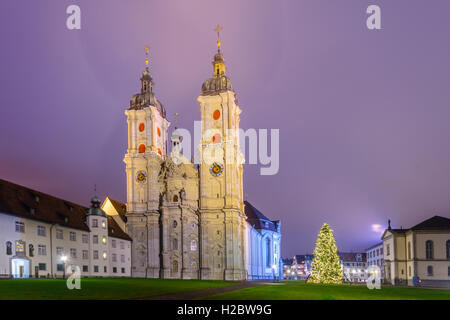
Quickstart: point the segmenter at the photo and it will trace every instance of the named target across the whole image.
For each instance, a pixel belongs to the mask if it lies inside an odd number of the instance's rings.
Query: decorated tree
[[[314,256],[311,267],[311,273],[308,281],[314,283],[334,284],[338,284],[342,282],[342,269],[339,260],[338,252],[333,232],[328,224],[324,223],[321,228],[320,232],[317,237],[316,246],[313,254]]]

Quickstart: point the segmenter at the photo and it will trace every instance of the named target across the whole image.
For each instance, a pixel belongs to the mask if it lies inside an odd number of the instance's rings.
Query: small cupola
[[[92,215],[105,217],[106,218],[107,217],[105,212],[101,209],[101,202],[99,198],[95,195],[94,196],[91,200],[91,205],[89,209],[87,209],[86,216],[92,216]]]

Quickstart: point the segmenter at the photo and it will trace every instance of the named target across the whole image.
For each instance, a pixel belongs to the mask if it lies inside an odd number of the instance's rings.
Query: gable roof
[[[272,221],[270,220],[251,204],[247,201],[244,201],[244,206],[245,214],[247,217],[247,222],[251,225],[255,227],[257,229],[262,229],[274,231],[278,231],[278,225],[279,221]]]
[[[118,214],[125,223],[126,221],[126,204],[123,203],[119,201],[113,199],[109,197],[107,197],[105,201],[109,200],[112,205],[117,212]]]
[[[8,181],[0,179],[0,212],[20,217],[44,222],[57,224],[63,226],[86,231],[90,230],[85,222],[86,207],[61,199],[52,196],[23,186],[18,185]]]

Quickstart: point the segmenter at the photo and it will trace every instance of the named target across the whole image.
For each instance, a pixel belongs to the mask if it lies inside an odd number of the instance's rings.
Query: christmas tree
[[[339,259],[338,252],[333,232],[328,224],[324,223],[322,226],[316,242],[316,246],[313,254],[314,256],[311,267],[311,273],[308,281],[314,283],[334,284],[338,284],[342,282],[342,271],[341,266],[339,263]]]

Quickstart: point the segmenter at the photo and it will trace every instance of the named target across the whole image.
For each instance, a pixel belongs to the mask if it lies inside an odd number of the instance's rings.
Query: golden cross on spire
[[[177,113],[174,114],[175,120],[174,119],[175,126],[176,126],[178,122],[177,116],[178,118],[179,114]]]
[[[149,45],[145,46],[144,51],[145,49],[145,57],[146,55],[145,62],[146,66],[148,66],[149,62],[148,56],[149,52],[149,46],[147,46]]]
[[[218,49],[220,50],[221,43],[220,40],[220,31],[224,28],[218,24],[216,28],[214,30],[217,34],[217,40],[218,38],[217,43]]]

